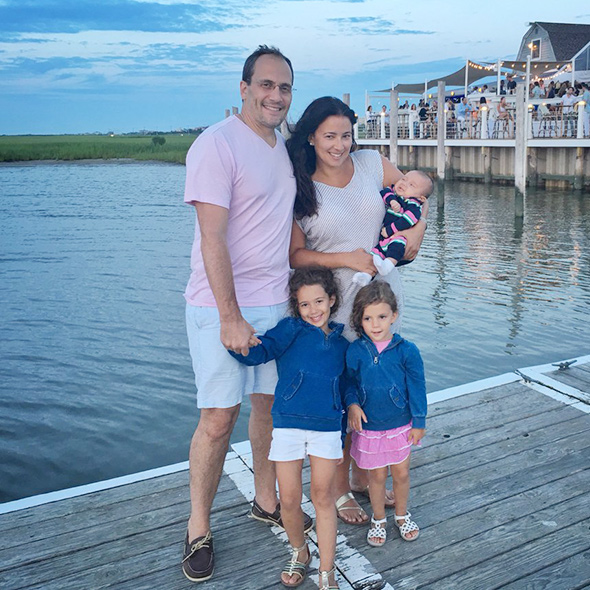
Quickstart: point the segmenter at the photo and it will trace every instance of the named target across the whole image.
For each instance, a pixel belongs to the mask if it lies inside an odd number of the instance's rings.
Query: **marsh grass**
[[[152,135],[127,135],[123,136],[97,135],[21,136],[0,136],[0,162],[8,162],[42,160],[55,160],[114,159],[129,158],[137,160],[155,160],[184,164],[187,151],[197,136],[197,134],[163,134],[166,140],[163,145],[155,145],[152,141]]]

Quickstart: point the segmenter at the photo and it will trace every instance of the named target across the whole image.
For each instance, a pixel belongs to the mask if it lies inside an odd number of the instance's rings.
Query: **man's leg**
[[[191,541],[206,534],[210,529],[210,513],[214,497],[218,488],[229,443],[230,436],[239,413],[240,405],[229,408],[201,408],[200,420],[192,439],[189,457],[191,513],[188,525],[188,536]]]
[[[276,475],[274,462],[269,461],[268,457],[272,435],[272,420],[270,411],[274,400],[274,396],[256,393],[252,393],[250,397],[251,403],[251,412],[249,422],[249,437],[252,450],[256,501],[263,510],[271,513],[275,511],[278,500],[276,492]]]

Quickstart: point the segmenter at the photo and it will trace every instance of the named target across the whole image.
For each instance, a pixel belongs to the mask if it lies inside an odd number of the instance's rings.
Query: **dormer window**
[[[538,60],[540,57],[540,51],[541,39],[533,39],[528,45],[528,46],[530,53],[531,60]]]

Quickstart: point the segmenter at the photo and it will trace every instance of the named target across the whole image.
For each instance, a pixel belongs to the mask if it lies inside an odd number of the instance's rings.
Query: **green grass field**
[[[165,134],[157,136],[165,138],[164,145],[154,145],[151,135],[104,136],[92,135],[28,136],[0,136],[0,162],[9,162],[43,160],[69,160],[129,158],[139,160],[156,160],[184,164],[187,151],[197,136],[197,134]]]

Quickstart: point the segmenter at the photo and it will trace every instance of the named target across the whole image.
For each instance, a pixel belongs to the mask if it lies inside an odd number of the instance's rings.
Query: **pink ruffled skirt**
[[[411,452],[411,444],[407,438],[412,427],[411,423],[397,428],[381,431],[364,430],[360,432],[353,431],[351,435],[352,444],[350,454],[360,468],[365,469],[375,469],[401,463],[408,458]]]

